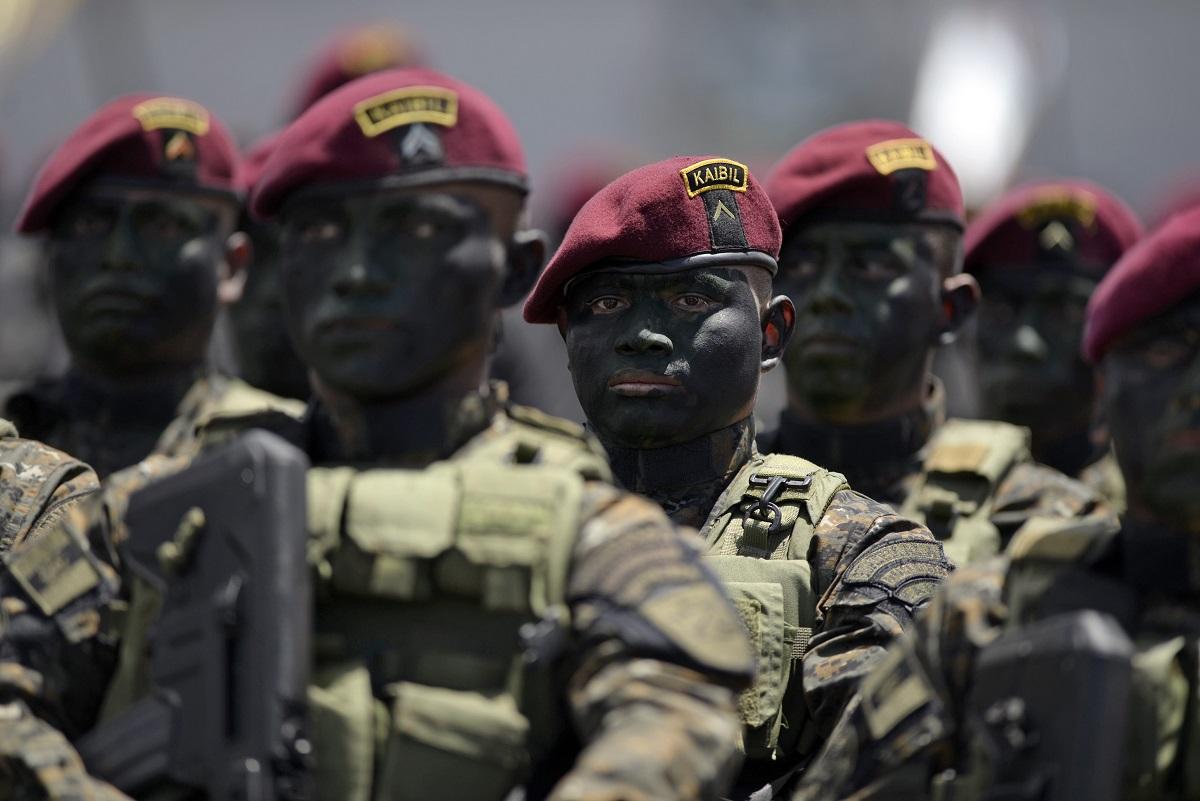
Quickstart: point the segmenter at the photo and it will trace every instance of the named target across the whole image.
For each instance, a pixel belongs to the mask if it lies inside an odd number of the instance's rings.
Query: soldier
[[[170,453],[189,446],[193,423],[229,411],[276,405],[270,397],[207,370],[206,353],[218,305],[236,299],[242,279],[237,275],[248,255],[245,236],[234,232],[238,203],[232,184],[237,155],[225,128],[203,106],[181,98],[131,94],[108,103],[81,125],[42,167],[16,225],[18,232],[47,234],[52,301],[71,357],[68,371],[60,378],[40,382],[9,399],[6,413],[24,434],[69,452],[91,465],[102,478],[145,457],[155,448]]]
[[[256,215],[279,218],[288,320],[300,353],[311,369],[316,401],[292,435],[309,455],[310,555],[315,565],[315,658],[310,703],[318,799],[469,797],[500,800],[522,784],[532,799],[714,799],[737,768],[734,691],[748,684],[754,662],[736,615],[691,543],[651,503],[613,488],[599,448],[578,427],[509,405],[500,384],[481,389],[495,320],[502,304],[521,298],[540,270],[545,240],[522,226],[527,171],[516,133],[501,111],[476,89],[428,69],[380,72],[349,84],[315,105],[284,131],[251,201]],[[110,482],[106,509],[88,519],[73,515],[56,543],[9,565],[16,583],[48,592],[10,594],[4,604],[11,621],[0,641],[0,699],[9,702],[1,744],[10,771],[37,780],[52,799],[79,785],[105,788],[82,774],[68,742],[92,727],[102,698],[106,717],[146,692],[143,642],[155,615],[135,579],[120,592],[109,554],[120,552],[122,500],[139,482],[172,469],[171,459],[156,457]],[[513,668],[531,658],[517,632],[541,608],[568,610],[539,657],[561,667],[551,708],[538,715],[516,698]],[[361,565],[380,567],[367,581]]]
[[[240,298],[228,308],[230,327],[240,377],[251,385],[281,397],[307,399],[309,395],[307,368],[296,353],[288,333],[284,313],[279,261],[279,232],[275,222],[255,219],[243,208],[238,230],[246,233],[252,245],[252,260],[246,271],[245,283]],[[249,194],[260,175],[278,135],[274,134],[263,138],[249,150],[241,165],[239,180],[244,192]]]
[[[1128,489],[1128,510],[1120,528],[1079,523],[1073,528],[1028,529],[1018,534],[1005,559],[958,571],[910,631],[898,640],[850,706],[797,798],[1077,798],[1176,799],[1200,797],[1195,747],[1200,721],[1194,713],[1199,683],[1194,649],[1200,628],[1200,559],[1200,234],[1200,211],[1178,215],[1132,248],[1102,280],[1087,308],[1083,352],[1100,372],[1099,405],[1110,425],[1115,452]],[[1081,636],[1050,639],[1038,633],[1069,631]],[[1097,792],[1071,794],[1092,781]],[[988,703],[1001,687],[1000,703]]]
[[[1141,225],[1132,211],[1114,195],[1093,184],[1076,180],[1038,181],[1013,190],[984,211],[966,228],[964,270],[978,278],[982,291],[977,349],[983,416],[1030,428],[1032,436],[1032,456],[1038,461],[1083,481],[1102,493],[1118,511],[1122,502],[1119,475],[1102,434],[1093,437],[1094,389],[1092,371],[1079,354],[1085,306],[1098,281],[1141,235]]]
[[[830,729],[858,679],[950,570],[941,548],[924,529],[850,489],[843,477],[797,457],[759,454],[755,448],[752,412],[761,374],[776,366],[796,321],[790,300],[771,294],[781,233],[765,192],[743,164],[726,158],[679,157],[632,171],[604,188],[583,207],[524,307],[527,321],[557,324],[565,340],[574,384],[589,424],[607,450],[618,482],[658,502],[675,522],[699,528],[706,542],[709,565],[724,579],[759,651],[759,676],[741,700],[747,763],[735,788],[734,797],[768,798],[789,782]]]
[[[961,274],[962,195],[952,168],[931,144],[896,122],[864,120],[817,133],[787,154],[769,176],[766,187],[784,228],[778,285],[797,305],[797,331],[784,357],[789,401],[776,431],[764,437],[763,450],[804,455],[845,474],[856,489],[895,507],[903,514],[925,523],[946,545],[947,555],[959,565],[996,554],[1028,516],[1050,512],[1066,517],[1097,512],[1101,501],[1090,489],[1030,460],[1028,431],[1004,422],[945,420],[943,389],[929,371],[936,345],[950,340],[979,302],[979,288],[973,276]]]

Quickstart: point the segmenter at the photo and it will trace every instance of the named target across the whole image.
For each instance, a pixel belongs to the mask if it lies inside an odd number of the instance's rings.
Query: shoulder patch
[[[748,167],[742,163],[723,158],[712,158],[695,163],[679,170],[689,198],[693,198],[706,192],[719,189],[746,192],[748,188]],[[732,214],[726,208],[726,213]]]
[[[167,97],[159,97],[141,102],[131,110],[131,114],[136,118],[146,132],[163,128],[181,130],[197,136],[203,136],[208,132],[210,124],[209,115],[206,109],[195,103],[181,98]]]
[[[910,658],[904,642],[899,640],[894,643],[880,662],[865,678],[861,687],[861,700],[863,715],[872,739],[881,740],[889,735],[908,718],[922,708],[940,705],[936,695],[921,669],[913,664],[915,660]]]
[[[435,86],[411,86],[384,93],[359,102],[354,108],[354,117],[366,137],[371,138],[399,127],[420,123],[436,124],[445,127],[456,126],[458,111],[458,94],[452,90]]]
[[[845,572],[842,583],[847,587],[860,586],[874,587],[911,608],[918,606],[931,598],[949,575],[950,569],[941,544],[935,541],[912,539],[898,539],[879,542],[857,557]]]
[[[77,598],[101,583],[101,574],[82,545],[61,528],[55,528],[6,555],[4,561],[9,571],[45,615],[53,615]]]
[[[931,172],[937,168],[932,146],[926,140],[918,138],[886,140],[875,144],[866,149],[866,157],[879,174],[886,176],[903,169],[919,169]]]

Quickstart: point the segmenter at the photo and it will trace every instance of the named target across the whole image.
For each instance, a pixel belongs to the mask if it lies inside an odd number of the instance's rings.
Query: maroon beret
[[[554,323],[566,284],[575,276],[593,266],[622,262],[668,264],[667,269],[685,269],[723,263],[757,263],[774,272],[781,242],[779,225],[765,192],[743,163],[720,157],[680,156],[633,170],[610,183],[585,203],[570,225],[562,243],[529,296],[524,307],[524,320],[533,323]]]
[[[260,138],[247,150],[240,162],[236,180],[236,184],[240,191],[248,196],[260,179],[267,161],[276,148],[282,131],[277,131]]]
[[[123,96],[106,104],[77,128],[40,169],[14,228],[23,234],[46,229],[59,206],[77,186],[96,175],[130,178],[178,188],[233,192],[238,157],[236,146],[224,126],[203,106],[186,99],[143,94]]]
[[[527,191],[526,162],[515,129],[495,103],[475,88],[430,69],[416,68],[372,73],[343,86],[323,98],[282,131],[254,187],[249,208],[258,218],[274,216],[289,193],[312,184],[386,179],[393,185],[419,185],[461,180],[492,182]]]
[[[1193,209],[1176,215],[1131,248],[1106,275],[1093,294],[1088,305],[1082,351],[1088,362],[1097,363],[1114,341],[1143,321],[1165,312],[1200,289],[1200,209]]]
[[[968,226],[965,236],[965,270],[976,274],[991,266],[1016,266],[1033,264],[1044,253],[1057,250],[1073,253],[1102,275],[1141,237],[1142,227],[1134,212],[1112,193],[1090,182],[1067,179],[1033,182],[1014,189],[989,206]]]
[[[866,120],[835,126],[814,134],[787,153],[766,178],[767,191],[785,230],[802,220],[836,219],[946,222],[962,227],[965,214],[961,190],[954,171],[937,148],[900,123],[884,120]]]
[[[422,66],[426,62],[421,47],[411,32],[400,26],[388,24],[374,24],[338,33],[321,47],[304,70],[291,117],[297,117],[318,100],[339,87],[361,76],[386,69]]]

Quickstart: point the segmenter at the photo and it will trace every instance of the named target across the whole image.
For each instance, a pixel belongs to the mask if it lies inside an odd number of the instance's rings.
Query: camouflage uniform
[[[840,486],[821,515],[813,521],[813,535],[807,550],[812,594],[817,601],[811,636],[801,657],[801,669],[792,673],[784,692],[785,719],[775,754],[748,759],[737,784],[736,797],[770,784],[778,791],[807,762],[832,729],[849,697],[891,640],[911,624],[914,611],[925,603],[952,569],[941,549],[924,527],[896,514],[892,509],[848,488],[838,474],[830,474]],[[722,511],[741,501],[730,494],[731,482],[743,468],[761,466],[768,460],[755,449],[752,423],[747,421],[706,438],[710,454],[690,453],[689,462],[729,465],[721,479],[678,489],[633,487],[664,506],[677,523],[700,526],[711,556],[750,553],[749,543],[737,537],[722,537],[715,531]],[[800,726],[792,718],[805,718]]]
[[[923,405],[906,416],[864,426],[845,427],[801,421],[785,410],[778,429],[763,435],[759,443],[764,451],[799,454],[842,471],[855,489],[927,524],[940,540],[952,536],[955,517],[940,520],[915,497],[938,466],[931,450],[937,436],[950,426],[979,424],[946,419],[944,389],[935,378]],[[1025,429],[1002,423],[985,422],[984,438],[992,434],[1011,435],[1014,442],[1007,464],[989,479],[985,497],[964,498],[982,510],[999,535],[999,545],[1007,543],[1028,519],[1045,516],[1064,518],[1103,517],[1113,513],[1102,497],[1085,485],[1031,459]],[[947,548],[956,562],[970,562],[977,557],[962,558]],[[967,470],[969,480],[976,478],[974,469]]]
[[[1121,799],[1197,798],[1200,793],[1200,756],[1196,755],[1200,722],[1190,711],[1200,684],[1194,648],[1200,633],[1200,604],[1186,565],[1196,563],[1192,538],[1181,532],[1122,529],[1100,521],[1053,522],[1021,532],[1005,557],[958,570],[910,630],[890,648],[879,669],[867,679],[804,781],[795,799],[897,799],[958,796],[939,786],[968,775],[972,725],[965,712],[979,652],[999,635],[1063,612],[1094,608],[1113,615],[1129,633],[1134,645],[1134,686],[1126,726]]]
[[[1110,448],[1103,456],[1083,469],[1078,477],[1079,481],[1093,490],[1101,496],[1115,513],[1120,514],[1126,510],[1126,486],[1114,453]]]
[[[605,799],[714,798],[727,783],[736,764],[736,722],[731,691],[747,684],[754,665],[738,620],[701,562],[699,544],[679,535],[655,506],[611,486],[601,453],[576,427],[506,403],[500,389],[464,400],[447,454],[470,451],[493,454],[499,463],[533,459],[562,464],[592,477],[583,483],[579,530],[566,579],[571,667],[562,689],[576,735],[584,745],[552,777],[534,775],[533,783],[556,799]],[[77,757],[58,732],[73,740],[93,725],[103,702],[108,707],[122,646],[121,622],[131,598],[116,548],[127,535],[119,523],[131,492],[184,466],[188,457],[158,455],[113,477],[89,510],[79,510],[22,566],[4,579],[5,631],[0,641],[0,702],[39,745],[31,750],[22,739],[0,737],[9,773],[34,772],[54,797],[78,797]],[[322,417],[315,411],[304,420],[282,419],[278,424],[320,464],[316,432]],[[520,428],[541,430],[551,444],[539,454],[502,452]],[[316,751],[319,770],[322,739],[318,730]],[[52,563],[52,574],[38,568]]]
[[[250,408],[297,410],[303,406],[254,389],[238,380],[217,374],[179,377],[179,385],[186,388],[180,401],[174,388],[160,387],[150,392],[111,396],[90,386],[72,372],[61,379],[41,382],[9,398],[5,410],[21,431],[34,438],[78,456],[93,467],[101,479],[138,462],[154,452],[172,454],[188,449],[196,426],[213,417],[244,413]],[[172,420],[165,429],[157,420]]]
[[[40,442],[20,438],[15,427],[7,421],[0,419],[0,489],[0,554],[51,527],[71,506],[79,503],[100,486],[95,474],[86,464]]]

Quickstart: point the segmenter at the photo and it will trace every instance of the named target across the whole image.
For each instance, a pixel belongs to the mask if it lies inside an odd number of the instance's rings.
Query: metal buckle
[[[768,524],[768,534],[774,533],[782,527],[782,510],[773,502],[784,489],[799,490],[808,489],[812,481],[811,475],[798,479],[790,479],[783,476],[761,476],[753,473],[748,480],[751,487],[765,486],[761,498],[748,498],[747,504],[743,512],[743,526],[751,520]]]

